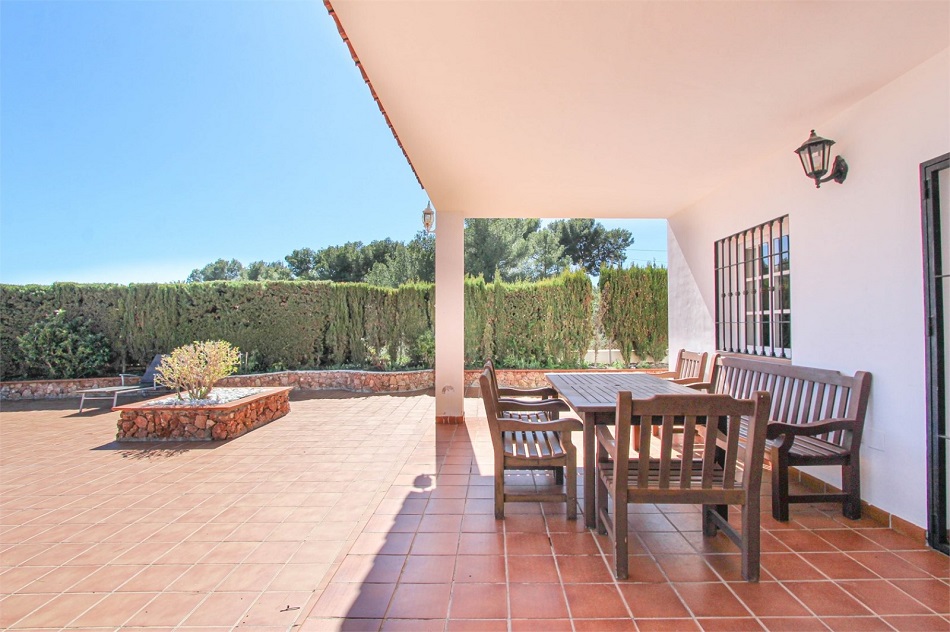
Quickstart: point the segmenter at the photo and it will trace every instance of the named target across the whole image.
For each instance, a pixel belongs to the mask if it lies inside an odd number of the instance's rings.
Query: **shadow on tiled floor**
[[[432,396],[371,396],[296,394],[290,415],[241,438],[210,449],[124,445],[106,448],[115,432],[115,413],[74,414],[75,402],[3,404],[0,431],[0,628],[194,629],[355,630],[783,630],[950,630],[950,564],[945,556],[869,520],[847,521],[835,506],[793,505],[791,522],[779,524],[763,513],[763,574],[758,585],[740,581],[737,549],[723,536],[703,539],[697,508],[649,505],[631,508],[630,581],[613,580],[605,539],[566,519],[564,504],[508,504],[504,522],[493,519],[490,446],[478,400],[466,400],[467,425],[435,427]]]

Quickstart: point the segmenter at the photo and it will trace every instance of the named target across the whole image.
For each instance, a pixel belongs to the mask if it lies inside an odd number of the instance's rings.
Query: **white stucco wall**
[[[788,152],[764,158],[757,167],[694,206],[669,218],[670,347],[714,349],[713,318],[714,310],[713,241],[788,213],[791,249],[792,357],[794,364],[838,369],[847,373],[866,369],[873,374],[871,403],[862,450],[862,496],[868,502],[921,526],[926,526],[926,439],[925,344],[919,164],[950,151],[950,50],[944,51],[830,120],[813,122],[819,135],[838,141],[833,150],[847,159],[851,170],[844,184],[828,183],[817,189],[805,177],[793,151],[807,136],[809,129],[788,140]],[[839,468],[809,468],[810,472],[840,486]]]

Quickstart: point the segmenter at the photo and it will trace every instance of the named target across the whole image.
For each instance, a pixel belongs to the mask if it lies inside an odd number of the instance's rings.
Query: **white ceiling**
[[[817,2],[665,1],[404,1],[330,0],[336,14],[435,207],[476,216],[564,217],[666,217],[698,200],[766,156],[788,151],[790,169],[801,169],[792,151],[820,124],[950,45],[950,1]]]

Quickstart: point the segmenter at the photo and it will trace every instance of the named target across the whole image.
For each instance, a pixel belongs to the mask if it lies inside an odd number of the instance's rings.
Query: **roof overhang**
[[[724,183],[735,180],[762,157],[788,151],[790,169],[800,169],[792,152],[815,128],[950,45],[950,2],[880,2],[592,1],[525,2],[332,0],[332,10],[381,108],[436,208],[462,212],[467,216],[574,217],[666,217],[699,200]]]

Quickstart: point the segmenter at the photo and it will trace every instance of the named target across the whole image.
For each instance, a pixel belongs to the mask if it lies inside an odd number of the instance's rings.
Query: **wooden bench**
[[[771,392],[772,400],[768,428],[768,454],[772,469],[772,514],[775,519],[785,521],[789,519],[789,502],[843,502],[843,515],[855,520],[861,517],[860,484],[860,445],[870,393],[871,373],[861,371],[849,377],[837,371],[731,356],[721,358],[713,370],[711,381],[703,386],[711,392],[730,395],[736,398],[748,399],[758,390]],[[789,495],[788,468],[818,465],[840,465],[842,469],[842,491]]]

